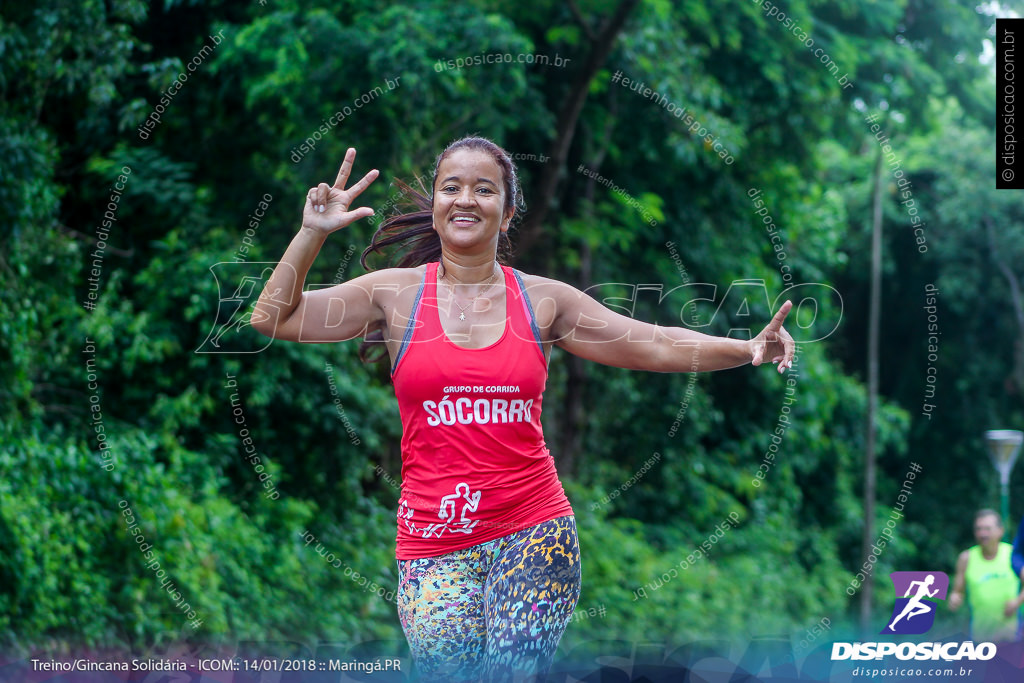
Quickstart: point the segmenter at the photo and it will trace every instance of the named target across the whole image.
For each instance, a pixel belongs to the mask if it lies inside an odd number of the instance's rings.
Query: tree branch
[[[64,225],[58,224],[58,230],[67,234],[80,241],[87,242],[95,242],[95,238],[91,236]],[[134,250],[127,251],[122,249],[117,248],[108,243],[105,248],[112,254],[126,258],[131,258],[134,254]]]
[[[572,13],[584,31],[588,39],[592,42],[598,40],[597,36],[593,31],[582,14],[575,0],[567,0],[567,3]]]
[[[579,117],[586,100],[592,80],[607,58],[631,11],[640,0],[622,0],[613,14],[604,21],[584,64],[571,84],[558,115],[556,134],[550,145],[548,152],[549,162],[544,165],[532,202],[536,209],[527,215],[518,238],[517,250],[520,257],[528,253],[541,236],[542,227],[555,200],[560,177],[564,169]]]

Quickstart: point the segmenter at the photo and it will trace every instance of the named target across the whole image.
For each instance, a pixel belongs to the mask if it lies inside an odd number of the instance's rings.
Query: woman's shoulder
[[[377,284],[393,284],[401,286],[422,282],[425,276],[427,268],[429,264],[412,267],[402,267],[384,268],[368,272],[362,277]]]
[[[579,291],[571,285],[559,280],[529,273],[517,270],[524,287],[531,293],[536,293],[552,297],[577,292]]]
[[[379,306],[385,310],[406,300],[412,300],[425,281],[426,265],[414,267],[407,267],[385,268],[373,270],[336,286],[346,290],[357,288],[367,294]],[[327,290],[327,296],[331,295],[332,290]]]
[[[383,269],[397,279],[400,278],[422,280],[431,264],[426,263],[418,266],[410,267],[398,267]]]

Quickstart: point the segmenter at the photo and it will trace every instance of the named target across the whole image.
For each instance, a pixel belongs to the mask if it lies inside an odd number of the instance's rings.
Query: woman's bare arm
[[[602,305],[593,298],[568,284],[543,278],[532,277],[529,295],[537,311],[545,311],[551,321],[549,339],[570,353],[603,364],[630,369],[664,372],[687,372],[725,369],[749,363],[756,365],[769,358],[778,363],[780,372],[791,363],[796,344],[781,325],[791,307],[790,301],[785,303],[762,332],[751,340],[740,340],[703,334],[681,327],[665,327],[636,320],[619,314]]]

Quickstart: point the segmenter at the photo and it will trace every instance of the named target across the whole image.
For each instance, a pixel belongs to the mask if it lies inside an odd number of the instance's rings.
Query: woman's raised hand
[[[791,367],[795,349],[795,343],[793,339],[783,326],[783,322],[792,307],[792,301],[786,300],[762,332],[751,340],[752,365],[757,366],[769,359],[778,364],[778,369],[780,373]]]
[[[357,220],[374,214],[373,208],[361,207],[354,210],[349,210],[352,203],[379,175],[378,170],[373,169],[349,189],[345,189],[356,155],[355,148],[348,148],[335,182],[332,187],[323,182],[308,191],[303,213],[302,226],[319,232],[325,235],[342,228]]]

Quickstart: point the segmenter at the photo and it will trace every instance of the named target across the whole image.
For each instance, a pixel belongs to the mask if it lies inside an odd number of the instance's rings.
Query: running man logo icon
[[[900,571],[889,574],[893,582],[896,599],[890,622],[880,633],[885,634],[917,635],[926,633],[934,624],[937,601],[946,599],[949,583],[949,576],[942,572],[920,572]]]
[[[471,534],[478,521],[467,516],[467,513],[475,513],[478,509],[481,497],[481,491],[472,492],[468,484],[461,482],[456,485],[455,493],[447,495],[441,498],[438,512],[438,518],[443,521],[421,528],[412,522],[413,510],[405,499],[400,500],[398,515],[398,520],[404,520],[410,532],[414,534],[422,532],[423,538],[428,538],[433,535],[439,538],[446,532]],[[461,516],[457,518],[457,510],[461,503]]]
[[[216,317],[206,338],[194,353],[228,354],[241,353],[257,353],[268,347],[274,341],[251,330],[250,316],[262,290],[273,271],[275,263],[243,263],[219,262],[209,268],[217,283],[219,301],[217,306]]]

